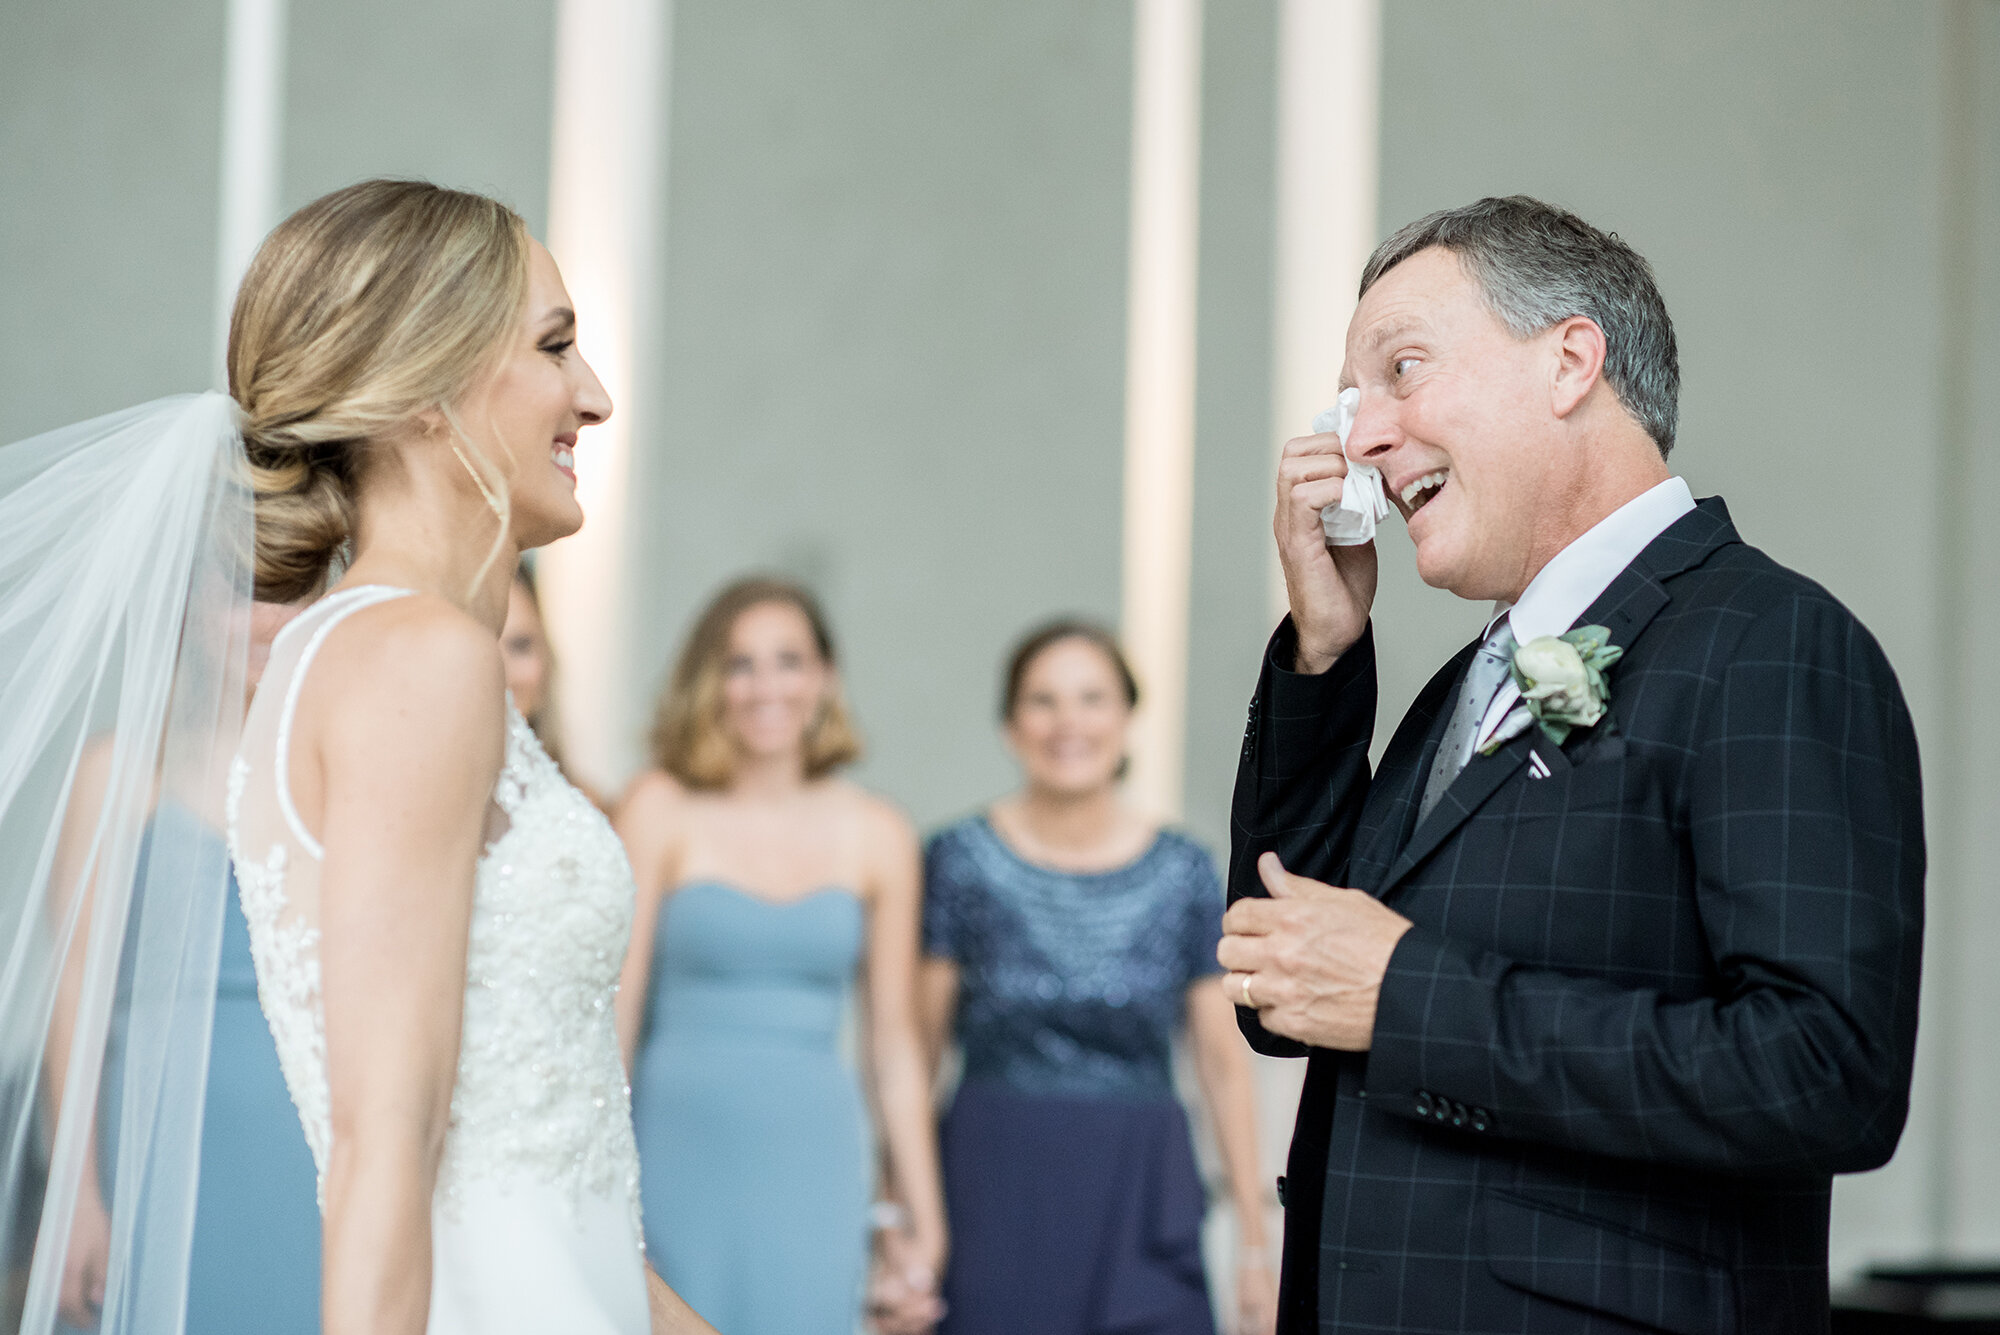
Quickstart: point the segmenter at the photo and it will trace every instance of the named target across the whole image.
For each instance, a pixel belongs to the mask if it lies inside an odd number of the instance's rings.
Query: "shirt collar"
[[[1501,616],[1508,616],[1516,643],[1525,645],[1535,638],[1565,634],[1609,585],[1658,536],[1695,506],[1690,488],[1681,477],[1672,476],[1622,506],[1560,551],[1532,580],[1517,603],[1497,602],[1487,628],[1489,635]]]

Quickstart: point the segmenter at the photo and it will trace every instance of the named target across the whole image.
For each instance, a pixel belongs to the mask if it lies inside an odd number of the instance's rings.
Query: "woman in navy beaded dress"
[[[1219,1143],[1240,1221],[1235,1331],[1269,1335],[1276,1293],[1265,1247],[1266,1205],[1259,1175],[1250,1061],[1215,959],[1224,895],[1205,849],[1127,808],[1118,792],[1137,687],[1115,639],[1090,623],[1061,622],[1032,633],[1012,655],[1001,710],[1009,744],[1024,773],[1023,789],[935,836],[925,858],[923,1014],[934,1057],[954,1035],[963,1055],[963,1077],[940,1131],[947,1209],[953,1242],[940,1335],[1212,1335],[1215,1329],[1200,1247],[1205,1195],[1171,1070],[1172,1042],[1185,1032]]]

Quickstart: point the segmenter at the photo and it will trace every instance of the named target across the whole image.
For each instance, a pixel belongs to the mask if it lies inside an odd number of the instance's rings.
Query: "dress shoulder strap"
[[[301,847],[316,861],[323,860],[324,849],[305,828],[294,804],[289,783],[289,750],[294,717],[308,668],[330,633],[340,622],[356,612],[411,594],[411,590],[381,585],[368,585],[337,591],[306,611],[280,632],[281,638],[310,629],[310,635],[291,671],[277,723],[274,783],[277,802],[289,829]]]

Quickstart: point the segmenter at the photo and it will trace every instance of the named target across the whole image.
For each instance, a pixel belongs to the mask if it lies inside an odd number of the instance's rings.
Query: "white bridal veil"
[[[0,962],[0,1323],[0,1332],[46,1335],[57,1328],[61,1283],[80,1207],[100,1198],[110,1214],[109,1244],[78,1249],[104,1258],[101,1331],[122,1334],[181,1331],[227,870],[221,831],[225,782],[243,712],[252,587],[253,508],[233,400],[211,393],[168,398],[0,448]]]

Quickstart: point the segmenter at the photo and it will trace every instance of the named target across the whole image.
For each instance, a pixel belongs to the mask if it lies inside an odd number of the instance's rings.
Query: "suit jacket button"
[[[1473,1130],[1477,1132],[1484,1132],[1490,1128],[1490,1116],[1486,1109],[1474,1107],[1471,1112],[1471,1125]]]
[[[1426,1091],[1419,1091],[1415,1097],[1415,1108],[1418,1116],[1422,1118],[1429,1118],[1432,1114],[1433,1108],[1431,1095]]]
[[[1287,1203],[1287,1180],[1285,1176],[1281,1175],[1276,1178],[1276,1191],[1278,1203],[1282,1209]]]
[[[1467,1110],[1463,1104],[1454,1101],[1451,1106],[1450,1124],[1456,1128],[1463,1128],[1467,1122]]]

